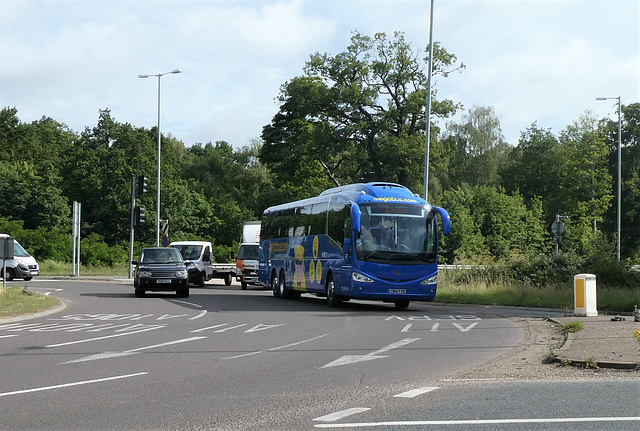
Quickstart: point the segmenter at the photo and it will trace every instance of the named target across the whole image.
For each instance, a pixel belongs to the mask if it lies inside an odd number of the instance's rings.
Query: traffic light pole
[[[135,227],[134,224],[134,213],[136,193],[136,175],[132,175],[132,199],[131,203],[130,226],[130,244],[129,257],[128,274],[128,278],[132,278],[132,268],[133,254],[134,232]]]

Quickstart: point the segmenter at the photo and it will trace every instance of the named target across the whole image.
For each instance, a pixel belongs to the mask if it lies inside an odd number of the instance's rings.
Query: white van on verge
[[[16,278],[21,278],[27,281],[31,280],[34,276],[39,276],[40,274],[39,266],[35,258],[28,253],[20,244],[17,240],[14,240],[14,260],[6,260],[6,280],[10,281]],[[0,275],[4,276],[2,267],[0,264]],[[0,234],[0,237],[10,237],[6,234]]]

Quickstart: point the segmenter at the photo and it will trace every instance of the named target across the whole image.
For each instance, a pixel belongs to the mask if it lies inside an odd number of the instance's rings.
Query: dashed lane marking
[[[419,388],[411,390],[398,394],[394,395],[394,397],[399,398],[413,398],[420,395],[437,390],[440,387],[421,387],[423,388]]]
[[[351,408],[329,414],[313,419],[313,421],[328,422],[333,422],[355,414],[371,410],[368,408]]]

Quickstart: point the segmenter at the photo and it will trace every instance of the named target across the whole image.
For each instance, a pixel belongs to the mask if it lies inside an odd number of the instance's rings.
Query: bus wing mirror
[[[433,206],[435,207],[432,207],[434,211],[435,212],[440,215],[441,218],[443,234],[445,235],[449,235],[451,231],[451,228],[450,217],[448,213],[445,209],[438,207]]]
[[[359,233],[360,232],[361,216],[361,212],[358,204],[354,203],[352,203],[351,208],[351,229]]]

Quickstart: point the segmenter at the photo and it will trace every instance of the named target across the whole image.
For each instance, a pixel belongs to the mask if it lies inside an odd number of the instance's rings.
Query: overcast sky
[[[19,120],[29,122],[48,116],[78,132],[97,124],[98,110],[108,108],[116,121],[150,129],[157,124],[157,78],[139,79],[137,75],[164,73],[180,67],[184,73],[161,78],[162,130],[189,145],[225,140],[238,149],[259,136],[278,109],[274,100],[282,83],[302,73],[302,67],[313,52],[336,54],[345,50],[354,29],[365,34],[402,31],[417,51],[428,47],[430,0],[190,0],[168,1],[142,0],[45,0],[0,0],[0,107],[17,107]],[[433,37],[468,67],[464,71],[436,81],[439,98],[450,98],[470,109],[473,105],[493,107],[500,118],[505,140],[515,146],[521,133],[534,122],[557,134],[589,110],[598,118],[607,117],[617,120],[616,101],[595,101],[596,96],[622,97],[623,106],[640,101],[640,0],[435,0]]]

